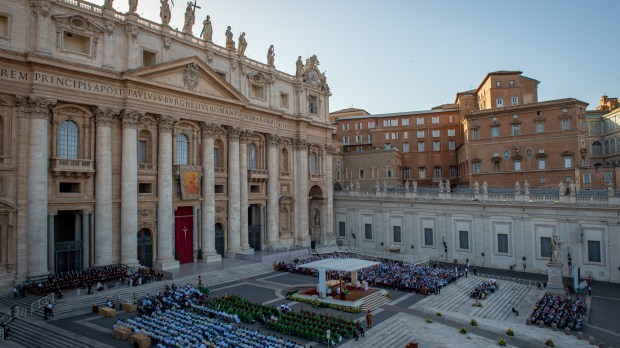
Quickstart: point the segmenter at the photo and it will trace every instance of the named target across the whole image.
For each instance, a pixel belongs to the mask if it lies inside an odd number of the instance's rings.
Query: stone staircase
[[[391,301],[387,296],[382,294],[382,290],[379,290],[368,296],[364,299],[363,304],[359,307],[362,312],[366,312],[378,308]]]
[[[34,322],[29,320],[18,319],[11,322],[10,326],[11,330],[11,341],[18,343],[23,346],[29,348],[38,348],[42,347],[51,348],[84,347],[112,348],[110,346],[79,335],[54,326]]]
[[[163,290],[166,284],[170,285],[174,282],[177,287],[197,283],[197,276],[193,275],[176,279],[173,281],[166,281],[154,282],[134,287],[124,287],[105,290],[100,292],[96,291],[89,295],[82,291],[80,296],[66,296],[60,300],[56,300],[56,305],[54,311],[55,319],[81,314],[90,313],[93,304],[102,305],[109,299],[116,303],[142,298],[148,294],[152,295]],[[207,286],[212,289],[214,286],[254,276],[268,273],[273,271],[272,265],[265,263],[256,263],[223,270],[209,271],[203,278]]]
[[[485,300],[481,300],[483,307],[477,307],[473,306],[476,300],[469,298],[470,291],[478,284],[486,278],[474,276],[470,276],[467,278],[462,278],[458,280],[457,284],[452,284],[442,289],[441,294],[437,295],[431,295],[415,304],[416,307],[429,307],[440,312],[452,312],[466,315],[495,320],[504,320],[512,314],[512,305],[519,310],[521,301],[535,288],[533,287],[519,284],[512,282],[498,280],[499,290],[494,293],[489,295]],[[525,316],[529,313],[522,312]]]

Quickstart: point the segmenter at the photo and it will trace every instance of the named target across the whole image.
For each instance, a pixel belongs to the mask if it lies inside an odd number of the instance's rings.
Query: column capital
[[[48,211],[48,216],[52,217],[57,215],[59,213],[56,211]]]
[[[273,134],[266,134],[266,138],[269,146],[276,146],[281,143],[282,138],[277,135]]]
[[[86,216],[92,214],[92,211],[89,209],[83,209],[81,213],[82,215]]]
[[[293,144],[296,149],[301,150],[307,150],[309,145],[308,141],[305,139],[300,138],[297,138],[293,139]]]
[[[92,108],[92,110],[95,117],[95,121],[98,126],[102,126],[111,127],[115,118],[119,116],[120,110],[107,107],[102,107],[96,106]]]
[[[193,205],[193,211],[195,215],[199,209],[200,211],[200,207],[199,205],[195,205],[194,207]]]
[[[206,138],[213,138],[218,134],[219,134],[221,130],[220,129],[216,124],[207,122],[201,122],[200,124],[201,132],[202,136]]]
[[[172,133],[174,129],[174,124],[179,120],[174,117],[161,115],[158,115],[157,118],[159,131],[163,133]]]
[[[122,127],[125,128],[137,128],[139,124],[140,118],[144,116],[144,113],[140,112],[136,110],[128,109],[123,109],[121,112],[120,116],[122,121]]]
[[[253,133],[252,131],[243,129],[240,133],[240,137],[239,139],[241,143],[247,143],[250,139]]]
[[[336,149],[336,147],[330,144],[326,144],[325,143],[324,148],[328,155],[329,154],[333,153]]]
[[[229,140],[234,141],[239,141],[240,137],[241,134],[243,130],[241,128],[237,127],[230,127],[227,129],[227,133]]]
[[[29,118],[34,119],[41,119],[48,120],[51,113],[51,109],[58,101],[54,98],[50,98],[39,96],[23,96],[15,95],[15,104],[20,107],[21,113],[27,113]]]

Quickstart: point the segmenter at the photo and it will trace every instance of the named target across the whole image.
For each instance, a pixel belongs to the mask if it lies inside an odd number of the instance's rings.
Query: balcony
[[[264,169],[249,169],[248,172],[248,180],[251,182],[266,182],[268,178],[268,171]]]
[[[290,177],[290,172],[286,171],[280,171],[280,177]]]
[[[309,180],[313,182],[322,181],[323,181],[324,177],[324,175],[320,174],[310,174],[309,172]]]
[[[74,159],[52,158],[51,163],[50,170],[54,176],[75,177],[91,177],[95,171],[94,166],[94,161],[87,159]]]
[[[227,168],[219,167],[215,167],[214,170],[215,177],[227,177],[227,172],[228,174]]]
[[[156,174],[157,172],[157,165],[149,163],[139,163],[138,166],[138,173],[141,174]]]
[[[2,169],[11,168],[13,164],[12,158],[8,156],[0,156],[0,169]]]

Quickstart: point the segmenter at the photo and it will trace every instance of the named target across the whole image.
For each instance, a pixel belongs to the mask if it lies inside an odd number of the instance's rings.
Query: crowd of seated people
[[[494,293],[498,289],[498,285],[495,279],[491,279],[480,282],[470,293],[470,298],[478,300],[484,300],[490,293]]]
[[[153,296],[148,296],[140,300],[138,309],[139,315],[133,318],[118,321],[115,327],[119,325],[128,327],[135,333],[142,333],[151,337],[158,348],[180,347],[193,347],[197,348],[218,347],[262,347],[285,348],[302,348],[294,342],[288,342],[274,336],[264,335],[257,331],[234,326],[230,324],[240,323],[237,317],[226,313],[210,309],[203,306],[208,296],[191,285],[178,288],[173,284],[171,288],[167,286],[164,291]]]
[[[560,328],[568,327],[572,330],[581,330],[586,313],[586,307],[585,302],[578,297],[574,301],[569,298],[563,300],[558,296],[547,294],[538,301],[530,318],[532,323],[536,323],[541,319],[545,325],[550,326],[554,323]]]
[[[381,264],[357,271],[357,278],[365,281],[370,285],[404,291],[410,291],[418,293],[432,293],[436,294],[440,293],[441,288],[456,280],[459,276],[457,272],[454,268],[448,268],[426,265],[416,265],[397,261],[382,259],[375,259],[363,256],[354,256],[358,258],[381,262]],[[329,258],[337,258],[344,259],[353,257],[346,253],[335,253],[329,254],[316,255],[302,260],[296,259],[291,263],[279,262],[274,263],[274,270],[290,272],[314,276],[318,276],[317,270],[298,267],[304,264]],[[350,282],[350,273],[344,273],[342,278]],[[338,272],[328,272],[328,277],[338,277]]]
[[[38,284],[34,284],[40,293],[47,294],[61,290],[66,290],[80,288],[90,284],[95,284],[98,282],[106,283],[121,280],[128,276],[125,268],[118,264],[114,265],[99,266],[86,269],[79,271],[72,271],[60,273],[49,274],[47,280]]]

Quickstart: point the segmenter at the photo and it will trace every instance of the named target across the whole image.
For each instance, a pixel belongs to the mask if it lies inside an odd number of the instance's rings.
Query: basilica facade
[[[269,248],[334,244],[332,193],[331,126],[328,120],[330,91],[316,56],[290,61],[297,74],[291,75],[275,69],[273,46],[267,50],[266,64],[248,58],[239,50],[227,40],[226,48],[212,42],[212,37],[194,38],[189,24],[182,33],[168,26],[169,17],[162,8],[162,24],[141,18],[134,12],[124,14],[80,0],[3,0],[0,15],[0,241],[0,281],[7,283],[33,276],[114,263],[150,265],[162,269],[178,267],[179,263],[216,260],[236,253]]]

